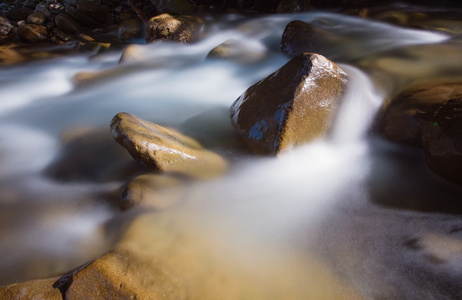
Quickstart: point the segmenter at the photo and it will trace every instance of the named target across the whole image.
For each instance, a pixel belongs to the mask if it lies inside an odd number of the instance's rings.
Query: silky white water
[[[416,44],[429,45],[443,42],[449,38],[444,34],[406,29],[362,19],[327,13],[309,13],[296,15],[267,16],[250,19],[237,15],[214,19],[205,39],[193,45],[162,44],[138,45],[120,62],[122,52],[109,52],[94,56],[79,55],[0,69],[0,169],[1,205],[0,283],[55,276],[78,266],[111,249],[121,229],[114,224],[130,222],[133,213],[122,214],[106,200],[106,194],[118,193],[124,183],[116,180],[94,180],[90,176],[64,181],[46,174],[47,167],[58,158],[63,147],[62,136],[78,129],[107,133],[108,139],[100,142],[107,151],[120,147],[110,138],[109,123],[114,115],[123,111],[162,125],[170,126],[196,138],[206,147],[223,155],[232,162],[229,173],[210,181],[193,181],[186,183],[180,207],[168,212],[181,230],[189,231],[176,214],[189,216],[195,226],[193,232],[203,234],[200,241],[210,246],[211,256],[226,252],[226,265],[246,266],[245,279],[257,286],[271,285],[272,279],[300,288],[309,271],[312,257],[339,281],[327,281],[319,290],[345,285],[366,298],[439,298],[454,294],[444,287],[459,287],[462,259],[458,252],[448,255],[434,244],[445,242],[458,247],[462,242],[460,235],[442,236],[452,229],[462,228],[462,220],[456,215],[449,215],[445,204],[462,198],[462,189],[435,178],[425,167],[422,155],[418,150],[403,148],[368,134],[375,112],[391,92],[387,87],[394,86],[397,78],[373,77],[358,68],[358,60],[367,55],[379,55],[384,51]],[[229,141],[236,139],[229,118],[229,107],[248,87],[275,71],[290,59],[278,50],[285,24],[296,19],[321,24],[334,33],[346,37],[346,44],[356,48],[352,53],[342,46],[326,50],[323,54],[337,62],[349,74],[349,86],[329,136],[298,148],[277,158],[264,158],[251,155],[238,146],[229,147]],[[268,53],[266,60],[250,65],[243,65],[227,61],[205,59],[211,49],[230,38],[242,40],[257,50],[266,49]],[[142,207],[135,210],[141,219],[139,233],[129,235],[134,241],[151,238],[151,229],[143,224],[155,224],[162,215]],[[74,84],[72,78],[80,71],[103,71],[88,84]],[[108,153],[95,151],[88,164],[102,160]],[[291,274],[292,260],[297,261],[301,269]],[[444,258],[444,264],[433,263],[429,257]],[[164,197],[176,197],[174,190],[164,193]],[[280,278],[274,276],[280,270],[289,271]],[[410,247],[415,239],[420,247]],[[300,299],[308,295],[301,289]],[[196,269],[188,275],[201,273]],[[271,261],[279,267],[271,268]]]

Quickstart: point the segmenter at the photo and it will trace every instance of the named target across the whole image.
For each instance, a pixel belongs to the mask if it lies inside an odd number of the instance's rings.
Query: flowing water
[[[330,13],[313,12],[304,14],[255,17],[232,15],[211,19],[202,41],[192,45],[164,44],[134,45],[129,58],[117,51],[92,56],[78,55],[0,69],[0,236],[0,284],[60,275],[106,252],[116,244],[131,248],[133,252],[161,261],[188,284],[191,298],[209,299],[332,299],[336,298],[419,299],[456,298],[462,289],[462,247],[461,188],[446,182],[427,170],[421,150],[396,145],[368,133],[375,113],[383,102],[396,93],[396,88],[413,79],[439,76],[450,70],[453,76],[462,66],[459,45],[446,34],[403,28],[363,19]],[[285,25],[294,19],[321,24],[345,41],[320,53],[339,63],[350,77],[349,88],[329,136],[296,149],[277,158],[263,158],[250,155],[236,139],[229,118],[229,107],[248,87],[281,67],[289,58],[280,53],[279,44]],[[232,162],[229,173],[210,181],[191,180],[179,187],[163,189],[156,197],[179,200],[181,205],[164,211],[157,211],[145,206],[121,214],[111,203],[124,183],[110,168],[120,160],[130,164],[129,154],[116,154],[120,147],[113,141],[108,128],[113,115],[123,111],[162,125],[173,127],[197,139],[206,147],[228,158]],[[212,48],[231,38],[246,42],[252,50],[268,50],[267,59],[248,65],[205,58]],[[79,71],[97,74],[91,81],[76,84],[73,78]],[[72,137],[90,136],[89,141],[66,148]],[[63,157],[68,159],[58,173],[49,171]],[[414,50],[420,61],[408,57]]]

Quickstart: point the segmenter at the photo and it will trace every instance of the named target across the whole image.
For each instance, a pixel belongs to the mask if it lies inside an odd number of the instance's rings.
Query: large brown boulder
[[[52,278],[50,279],[35,280],[19,283],[11,284],[6,286],[0,287],[0,299],[5,300],[20,300],[24,299],[49,300],[61,300],[62,296],[60,290],[53,287],[54,282],[59,278]]]
[[[146,34],[145,38],[146,42],[163,41],[171,41],[183,43],[189,43],[195,41],[203,24],[202,20],[200,18],[191,16],[173,16],[165,13],[151,18],[146,26]]]
[[[380,133],[390,140],[423,148],[428,166],[434,171],[449,180],[462,184],[462,78],[443,78],[445,79],[424,80],[415,82],[404,89],[401,93],[382,109],[377,126]]]
[[[254,152],[262,154],[275,154],[321,137],[328,132],[338,105],[341,100],[347,81],[347,75],[342,69],[332,62],[319,54],[305,53],[294,58],[274,73],[247,89],[234,103],[231,107],[231,116],[233,125],[239,134]]]
[[[191,176],[205,178],[215,176],[224,172],[227,167],[227,162],[220,156],[203,148],[197,141],[172,129],[164,127],[158,125],[126,113],[119,113],[113,119],[111,123],[111,131],[115,140],[124,147],[137,162],[152,169],[164,172],[170,172],[184,174]]]

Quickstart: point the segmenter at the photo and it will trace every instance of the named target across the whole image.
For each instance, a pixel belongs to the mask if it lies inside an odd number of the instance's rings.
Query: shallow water
[[[330,13],[315,12],[306,14],[270,16],[250,19],[237,15],[213,19],[202,42],[191,45],[164,44],[136,45],[136,57],[119,62],[122,52],[109,52],[94,56],[78,55],[0,69],[0,173],[1,205],[0,284],[59,275],[88,261],[117,245],[162,261],[188,285],[191,297],[226,295],[223,299],[249,298],[333,299],[340,295],[351,298],[441,299],[457,297],[462,289],[462,227],[461,210],[462,188],[446,182],[427,170],[421,151],[392,144],[368,133],[376,110],[403,84],[415,78],[439,76],[450,67],[454,76],[462,62],[458,58],[460,46],[446,34],[398,27],[369,20]],[[250,155],[236,139],[229,118],[228,108],[248,87],[281,67],[289,58],[279,52],[279,43],[285,24],[295,19],[322,24],[333,33],[346,37],[344,42],[321,53],[339,63],[350,76],[349,89],[329,136],[296,149],[277,158],[263,158]],[[111,138],[108,126],[113,116],[122,111],[177,129],[196,138],[206,147],[223,155],[233,162],[229,173],[210,181],[189,181],[180,189],[165,189],[160,196],[166,198],[179,198],[181,205],[165,211],[154,211],[147,206],[122,214],[113,204],[124,182],[121,177],[111,176],[113,165],[132,160]],[[250,65],[205,59],[210,49],[231,38],[251,42],[254,47],[267,49],[269,55],[264,61]],[[82,159],[85,172],[64,169],[59,172],[49,172],[51,164],[64,157],[68,139],[81,136],[95,136],[66,156],[71,160]],[[105,71],[90,82],[75,85],[72,78],[80,71]],[[416,70],[379,62],[389,56],[415,67],[422,61],[425,69]],[[210,270],[227,279],[226,284],[207,278]],[[416,48],[419,61],[409,56]],[[450,50],[442,56],[441,45]],[[91,153],[82,158],[77,153]]]

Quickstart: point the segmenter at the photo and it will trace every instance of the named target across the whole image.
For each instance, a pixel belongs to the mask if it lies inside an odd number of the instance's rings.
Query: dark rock
[[[99,24],[104,25],[109,25],[112,21],[110,15],[109,8],[105,5],[98,5],[95,1],[85,0],[81,0],[77,1],[77,10],[80,11],[81,15],[90,17],[93,20]],[[82,20],[77,19],[78,22]],[[88,24],[91,25],[93,24]]]
[[[74,33],[78,31],[80,31],[80,26],[73,18],[66,14],[57,14],[55,18],[55,23],[57,27],[65,31],[70,33]]]
[[[7,65],[14,64],[22,62],[26,60],[27,59],[18,52],[16,50],[7,48],[5,49],[0,48],[0,64],[3,65]]]
[[[12,26],[12,24],[6,19],[0,16],[0,36],[5,36],[9,34],[11,30]]]
[[[39,4],[36,8],[35,12],[42,13],[45,17],[46,19],[50,21],[52,16],[51,12],[48,9],[45,5],[41,4]]]
[[[123,21],[118,25],[118,34],[119,38],[126,40],[132,39],[136,37],[140,33],[141,29],[141,25],[139,21],[135,19],[127,19]]]
[[[191,138],[175,131],[141,119],[126,113],[119,113],[113,119],[111,123],[111,131],[115,140],[124,147],[137,162],[152,169],[165,172],[171,172],[183,174],[196,177],[207,178],[213,177],[223,173],[227,168],[227,162],[220,156],[212,152],[205,150],[198,142]]]
[[[163,13],[176,14],[180,15],[183,14],[188,14],[193,13],[195,9],[192,3],[188,0],[151,0],[152,4],[155,6],[159,13]]]
[[[48,33],[46,27],[42,25],[28,24],[27,24],[20,27],[19,28],[18,33],[20,37],[24,42],[33,43],[37,43],[46,41],[48,37]]]
[[[262,60],[267,57],[267,49],[263,45],[256,41],[228,40],[211,50],[207,56],[207,58],[218,58],[232,61],[237,62],[243,64],[250,64],[258,62]]]
[[[318,53],[324,55],[328,54],[323,52],[331,46],[340,43],[341,39],[322,27],[296,20],[287,24],[284,30],[281,42],[281,51],[292,57],[308,52]]]
[[[345,88],[347,79],[346,73],[335,64],[319,54],[306,53],[295,57],[277,71],[251,87],[235,101],[231,108],[232,123],[238,133],[254,152],[262,154],[276,154],[321,137],[327,133],[331,125],[332,120]]]
[[[185,16],[174,16],[167,14],[163,14],[152,18],[150,20],[146,26],[146,42],[163,41],[172,41],[184,43],[192,42],[196,40],[200,31],[203,22],[199,17]]]
[[[311,7],[310,1],[302,0],[283,0],[281,1],[280,1],[277,8],[277,12],[280,13],[296,13],[300,12],[309,11]]]
[[[52,31],[53,35],[58,38],[62,41],[70,41],[73,37],[73,35],[67,32],[66,32],[59,28],[55,27]]]
[[[436,173],[451,181],[462,184],[462,78],[446,79],[424,80],[413,83],[404,89],[401,93],[382,109],[378,122],[378,131],[388,139],[393,141],[423,148],[428,166]]]
[[[14,8],[6,12],[5,15],[6,18],[12,21],[26,20],[28,16],[29,15],[34,12],[32,10],[28,8],[23,7],[21,8]]]
[[[27,19],[27,22],[33,24],[40,25],[44,24],[46,19],[44,15],[42,13],[36,12],[31,14],[30,14]]]
[[[57,289],[53,288],[53,283],[59,278],[53,278],[49,279],[43,279],[30,281],[19,283],[11,284],[6,286],[0,287],[0,299],[10,300],[30,299],[34,299],[61,300],[62,296],[61,292]]]

